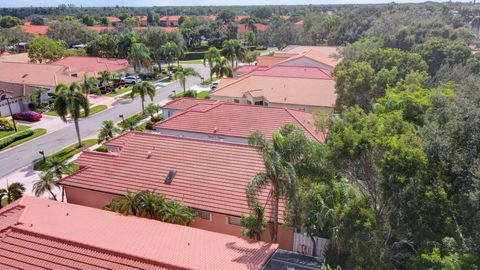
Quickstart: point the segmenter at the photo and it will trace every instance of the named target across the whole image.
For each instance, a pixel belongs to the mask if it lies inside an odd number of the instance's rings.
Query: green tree
[[[219,78],[223,78],[224,76],[231,77],[233,76],[233,71],[231,67],[227,65],[227,59],[224,57],[219,57],[215,59],[214,60],[214,64],[212,68],[210,73],[210,77],[212,77],[212,74],[216,74],[216,77]]]
[[[7,189],[0,189],[0,201],[4,201],[2,199],[6,197],[7,204],[8,204],[22,197],[26,189],[24,184],[18,182],[14,182],[14,183],[7,185]],[[2,205],[0,205],[0,209]]]
[[[113,76],[112,72],[106,71],[107,70],[99,72],[100,78],[100,85],[103,86],[109,86],[112,79],[113,79]]]
[[[28,56],[31,61],[42,63],[45,61],[54,61],[59,59],[63,56],[64,52],[64,48],[58,43],[46,37],[38,37],[33,40],[30,45],[28,51]]]
[[[40,108],[42,104],[41,103],[41,96],[47,91],[43,88],[38,87],[32,91],[25,96],[27,100],[28,100],[33,103],[36,107]]]
[[[264,217],[264,209],[261,204],[257,203],[256,202],[250,214],[246,216],[242,216],[241,221],[241,226],[243,227],[241,233],[244,236],[260,241],[266,225],[267,223]]]
[[[231,39],[233,40],[228,40],[223,43],[222,53],[225,57],[229,59],[231,63],[232,69],[234,69],[238,66],[238,62],[242,60],[245,55],[247,51],[245,47],[237,40],[235,40]]]
[[[221,56],[220,53],[220,51],[216,48],[214,47],[210,47],[208,51],[206,52],[204,56],[203,63],[205,65],[208,63],[210,70],[210,81],[212,81],[212,70],[216,59]]]
[[[74,123],[78,141],[78,148],[82,147],[81,137],[80,132],[79,123],[78,121],[81,115],[81,110],[83,109],[85,117],[89,115],[90,110],[89,103],[87,98],[81,91],[79,84],[73,83],[69,86],[62,84],[57,85],[56,90],[56,94],[57,96],[54,101],[54,108],[57,113],[64,122],[67,122],[67,117],[69,114]]]
[[[4,16],[0,18],[0,27],[5,28],[11,28],[15,26],[23,24],[22,23],[22,22],[19,18],[11,16]]]
[[[33,185],[32,189],[35,195],[35,196],[39,197],[48,192],[54,200],[58,200],[55,194],[52,190],[56,187],[58,188],[58,185],[56,181],[55,176],[53,172],[46,172],[40,176],[40,179],[33,183]]]
[[[139,94],[141,99],[142,109],[142,113],[145,114],[145,108],[144,103],[147,95],[149,97],[152,102],[155,95],[156,90],[152,83],[147,81],[143,81],[134,85],[132,89],[131,94],[132,99],[134,98],[135,94]]]
[[[140,43],[134,43],[131,47],[129,52],[128,57],[129,62],[133,65],[135,71],[138,75],[141,72],[142,68],[146,68],[150,67],[151,63],[150,52],[149,50],[144,44]]]
[[[84,74],[83,82],[80,85],[82,92],[86,95],[87,99],[90,94],[96,90],[97,80],[95,77],[91,76],[90,77],[86,74]]]
[[[181,87],[183,88],[184,92],[186,92],[186,81],[187,77],[201,77],[199,73],[192,68],[188,67],[187,68],[183,68],[177,71],[174,76],[175,80],[178,80]]]
[[[112,120],[106,120],[102,122],[102,126],[98,133],[97,140],[98,143],[101,143],[110,139],[114,138],[115,135],[119,133],[120,133],[120,129],[116,127]]]

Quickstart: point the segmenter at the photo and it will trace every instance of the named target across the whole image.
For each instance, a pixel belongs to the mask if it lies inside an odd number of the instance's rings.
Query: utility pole
[[[12,120],[14,127],[16,133],[17,131],[17,129],[15,121],[13,117],[13,113],[11,107],[9,97],[7,96],[6,98],[10,113],[10,115],[12,116]]]

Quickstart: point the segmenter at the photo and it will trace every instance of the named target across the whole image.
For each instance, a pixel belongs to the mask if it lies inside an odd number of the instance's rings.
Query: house
[[[122,22],[120,18],[113,16],[107,16],[107,20],[109,25],[114,25],[118,23]]]
[[[254,29],[250,29],[247,24],[238,24],[237,31],[237,39],[243,40],[244,38],[245,40],[245,34],[250,31],[254,31],[254,30],[262,32],[266,30],[267,28],[267,26],[263,24],[257,23],[255,23],[254,26],[255,27]]]
[[[67,66],[72,71],[80,71],[87,72],[93,74],[97,76],[100,72],[105,71],[121,73],[127,73],[131,71],[131,68],[127,59],[109,59],[96,57],[78,56],[69,56],[62,59],[52,63],[52,64],[57,65]]]
[[[25,196],[0,210],[0,269],[163,269],[236,269],[240,270],[261,269],[277,250],[278,245],[257,241],[246,240],[239,237],[132,216],[126,216],[103,210],[33,197]]]
[[[178,27],[180,23],[180,20],[181,16],[164,16],[160,18],[160,26],[167,27]]]
[[[218,88],[209,93],[211,99],[235,103],[277,107],[283,108],[285,107],[310,112],[321,109],[327,112],[332,112],[336,100],[335,83],[327,72],[317,67],[287,67],[279,66],[271,70],[258,70],[234,79],[230,79],[225,82],[221,81]]]
[[[33,25],[29,22],[25,22],[21,27],[24,32],[31,34],[35,36],[42,36],[46,35],[47,32],[49,27],[46,25]]]
[[[287,66],[310,67],[317,67],[328,70],[332,71],[341,59],[328,51],[328,53],[313,49],[305,49],[302,48],[288,51],[275,52],[272,56],[259,56],[257,59],[257,65],[262,66],[271,67],[276,65]]]
[[[342,51],[343,47],[339,46],[314,46],[294,45],[289,45],[283,49],[282,52],[292,53],[297,54],[304,53],[312,50],[325,55],[334,57],[340,55],[338,54]]]
[[[9,97],[13,114],[26,110],[29,102],[24,97],[37,88],[43,88],[45,91],[41,98],[44,101],[49,99],[48,93],[53,93],[57,85],[61,83],[69,84],[73,82],[80,82],[83,78],[83,72],[72,72],[68,67],[60,65],[52,65],[24,63],[0,62],[0,116],[6,116],[10,115],[9,109],[6,99]]]
[[[206,99],[184,98],[178,98],[180,99],[175,99],[167,103],[163,106],[162,107],[162,114],[164,118],[166,118],[170,117],[179,112],[185,111],[186,110],[198,104],[214,104],[220,102],[216,100]]]
[[[250,18],[250,16],[246,15],[237,15],[239,16],[235,16],[235,21],[238,22],[239,22],[245,19]]]
[[[197,228],[237,236],[241,234],[240,217],[249,213],[249,209],[245,192],[247,185],[257,173],[266,170],[261,156],[255,148],[245,145],[186,138],[139,132],[127,132],[105,143],[108,152],[84,151],[75,162],[82,169],[58,181],[65,191],[68,202],[86,206],[100,208],[114,198],[121,198],[128,192],[150,190],[163,195],[170,200],[176,200],[195,210],[198,216],[191,226]],[[279,248],[293,250],[293,230],[280,225],[278,238]],[[265,206],[265,218],[271,220],[271,200],[269,196],[269,189],[265,188],[257,196],[260,203]],[[271,222],[262,236],[263,241],[271,241]],[[279,221],[283,224],[284,201],[279,206]],[[176,173],[172,181],[164,181],[170,172]]]
[[[260,131],[268,140],[272,140],[272,133],[279,130],[283,126],[287,124],[294,124],[302,129],[309,138],[318,142],[324,142],[325,138],[324,134],[316,131],[312,114],[301,111],[284,108],[244,105],[223,102],[211,103],[212,102],[203,103],[198,99],[198,103],[183,111],[174,115],[155,125],[154,130],[159,134],[200,139],[243,144],[247,145],[249,135],[254,131]],[[181,103],[185,103],[182,99],[174,100],[173,106],[176,102]]]

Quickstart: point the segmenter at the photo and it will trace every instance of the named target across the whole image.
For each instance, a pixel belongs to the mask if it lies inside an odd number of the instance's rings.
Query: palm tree
[[[195,215],[190,209],[183,205],[175,201],[170,201],[165,204],[162,215],[161,220],[165,222],[182,225],[187,225],[191,223],[194,219]]]
[[[279,202],[280,198],[289,195],[296,178],[295,171],[292,165],[283,158],[282,154],[282,149],[279,147],[285,139],[283,135],[277,132],[272,134],[273,141],[270,145],[267,140],[258,132],[253,132],[249,138],[249,145],[257,148],[262,155],[265,168],[265,172],[261,172],[257,173],[248,185],[246,191],[249,204],[252,208],[257,203],[256,198],[256,194],[260,192],[264,187],[271,186],[270,195],[272,198],[272,211],[271,216],[273,220],[272,242],[277,242],[278,234],[278,220]]]
[[[188,67],[177,71],[174,76],[175,79],[180,81],[179,82],[180,85],[183,89],[185,93],[186,91],[186,78],[189,77],[193,76],[197,77],[201,77],[199,73],[194,70],[193,68]]]
[[[6,189],[0,189],[0,202],[4,200],[2,199],[6,196],[8,204],[22,197],[26,189],[25,188],[24,184],[17,182],[11,183],[13,184],[8,185]],[[0,203],[0,208],[2,207]]]
[[[67,115],[70,115],[74,122],[78,140],[78,148],[82,147],[79,125],[78,120],[80,117],[81,111],[83,108],[85,116],[89,116],[90,109],[88,100],[84,94],[80,90],[80,86],[74,82],[69,86],[62,84],[57,85],[56,90],[57,97],[55,99],[54,104],[54,108],[57,113],[64,122],[67,122]]]
[[[99,131],[97,138],[97,142],[100,143],[107,140],[112,139],[116,134],[120,133],[120,129],[116,127],[112,120],[106,120],[102,122],[102,126],[100,130]]]
[[[142,43],[134,43],[131,47],[129,52],[128,57],[129,62],[133,65],[135,71],[138,75],[140,73],[142,68],[146,68],[150,66],[151,64],[150,52],[148,48]]]
[[[242,59],[245,55],[247,51],[245,47],[237,40],[227,40],[223,42],[222,54],[229,59],[231,63],[232,69],[235,69],[236,66],[238,66],[238,61]]]
[[[80,86],[83,93],[86,95],[86,96],[88,100],[88,95],[96,88],[97,80],[96,78],[92,76],[90,78],[85,72],[84,77],[84,79]]]
[[[61,179],[62,177],[63,172],[64,172],[69,169],[69,165],[65,162],[67,161],[61,159],[57,157],[53,157],[51,158],[47,158],[46,160],[45,167],[44,171],[50,171],[54,173],[56,175],[57,179]],[[63,186],[62,188],[62,197],[61,201],[63,202],[65,196]]]
[[[208,51],[206,52],[204,56],[203,63],[205,66],[207,62],[211,71],[210,74],[210,81],[212,81],[212,75],[213,71],[212,70],[214,65],[214,61],[221,56],[220,53],[220,52],[217,48],[213,47],[210,47]]]
[[[155,95],[156,90],[152,83],[148,81],[144,81],[134,85],[131,94],[132,100],[137,92],[139,94],[141,98],[142,108],[142,113],[145,114],[145,109],[144,104],[147,94],[150,98],[152,102]]]
[[[178,47],[176,43],[174,42],[168,42],[164,45],[160,47],[160,52],[163,56],[163,60],[164,58],[167,63],[167,66],[170,66],[170,64],[173,60],[177,51],[178,51]]]
[[[46,91],[44,88],[38,87],[29,93],[25,96],[27,100],[31,101],[37,108],[41,107],[41,98],[42,94],[46,92]]]
[[[47,172],[42,175],[38,181],[34,182],[33,187],[33,191],[35,195],[35,196],[39,197],[43,195],[43,194],[47,192],[51,195],[54,200],[57,200],[56,196],[53,192],[52,190],[54,187],[58,187],[58,185],[56,181],[55,176],[53,172]]]
[[[107,86],[109,85],[111,80],[112,80],[112,73],[108,71],[101,71],[100,73],[99,71],[100,79],[100,85],[103,86]]]
[[[211,70],[210,76],[212,77],[212,74],[216,74],[216,77],[219,78],[223,78],[224,76],[231,77],[233,76],[233,71],[231,67],[227,65],[227,59],[224,57],[219,57],[214,60],[216,62]]]

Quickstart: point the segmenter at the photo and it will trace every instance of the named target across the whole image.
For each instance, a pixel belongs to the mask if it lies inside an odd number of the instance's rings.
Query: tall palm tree
[[[262,155],[265,168],[265,172],[261,172],[257,173],[248,185],[246,190],[248,202],[250,206],[254,206],[256,202],[256,195],[264,188],[270,186],[270,195],[272,199],[272,207],[271,218],[273,218],[272,242],[277,242],[278,236],[278,227],[279,201],[281,197],[285,197],[290,194],[291,190],[296,179],[295,171],[292,165],[282,157],[282,150],[277,146],[282,144],[281,140],[285,140],[284,136],[277,132],[272,134],[273,141],[271,145],[259,132],[253,132],[249,138],[249,145],[259,148],[257,149]]]
[[[215,47],[210,47],[208,51],[204,54],[203,64],[206,65],[207,61],[211,72],[210,73],[210,81],[212,81],[212,70],[214,65],[214,61],[221,56],[220,53],[220,51]]]
[[[175,57],[177,61],[177,66],[181,65],[179,63],[180,59],[184,57],[185,53],[185,49],[186,50],[184,46],[178,45],[177,46],[177,47],[175,51]]]
[[[8,187],[5,189],[0,189],[0,202],[4,200],[3,199],[5,196],[7,199],[7,203],[10,203],[22,197],[26,189],[23,183],[15,182],[6,186]],[[0,203],[0,208],[2,207]]]
[[[128,57],[129,62],[133,65],[135,71],[138,75],[140,73],[142,68],[148,68],[151,64],[150,52],[148,48],[142,43],[134,43],[131,47],[129,52]]]
[[[107,86],[109,85],[111,80],[112,80],[112,73],[108,71],[101,71],[100,73],[99,71],[100,79],[100,85],[103,86]]]
[[[25,96],[27,100],[31,101],[35,106],[40,108],[41,106],[41,98],[42,94],[46,92],[46,91],[44,88],[38,87],[29,93]]]
[[[107,140],[112,139],[116,134],[120,133],[120,129],[117,127],[115,125],[112,120],[106,120],[102,122],[102,126],[100,130],[99,131],[97,138],[97,142],[100,143]]]
[[[51,158],[47,158],[46,160],[45,167],[44,171],[50,171],[56,175],[57,179],[61,179],[62,178],[62,174],[68,169],[69,169],[69,165],[65,162],[67,161],[61,159],[57,157],[53,157]],[[62,188],[62,196],[61,201],[63,202],[65,196],[63,186]]]
[[[227,65],[227,59],[224,57],[219,57],[214,60],[215,62],[213,67],[211,70],[210,76],[212,77],[212,74],[216,74],[216,77],[219,78],[223,78],[224,76],[231,77],[233,76],[233,71],[231,67]]]
[[[150,99],[152,102],[155,95],[156,90],[152,83],[148,81],[144,81],[134,85],[131,94],[132,100],[137,92],[140,96],[142,105],[142,113],[145,114],[145,108],[144,104],[146,96],[150,97]]]
[[[35,182],[34,181],[33,187],[32,189],[35,195],[35,196],[39,197],[46,193],[47,192],[51,195],[54,200],[57,200],[56,195],[52,192],[53,188],[57,187],[58,189],[58,184],[55,178],[55,176],[53,172],[47,172],[42,175],[41,175],[39,180]]]
[[[238,61],[240,61],[244,57],[247,52],[246,48],[241,44],[239,40],[227,40],[223,42],[222,54],[229,59],[231,63],[232,69],[235,69],[238,65]]]
[[[186,78],[189,77],[201,77],[199,73],[194,70],[193,68],[188,67],[177,71],[174,76],[175,79],[179,81],[180,86],[183,88],[185,94],[186,90]]]
[[[88,76],[85,72],[83,81],[80,86],[83,93],[86,95],[86,96],[88,100],[88,95],[96,88],[97,80],[95,77],[91,76]]]
[[[85,116],[89,116],[90,109],[88,100],[84,94],[80,90],[80,86],[74,82],[69,86],[62,84],[57,85],[56,90],[57,97],[55,99],[54,104],[54,108],[57,113],[64,122],[67,122],[67,117],[69,114],[74,122],[77,136],[78,140],[78,148],[82,147],[79,125],[78,121],[81,115],[81,110],[83,109]]]
[[[176,43],[174,42],[170,42],[170,41],[161,46],[160,48],[160,52],[163,56],[163,60],[164,58],[167,63],[167,66],[170,66],[171,63],[175,57],[176,52],[178,51],[178,47]]]

